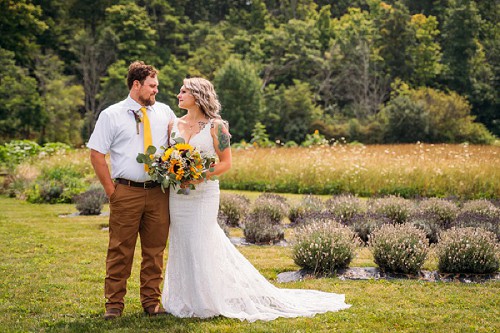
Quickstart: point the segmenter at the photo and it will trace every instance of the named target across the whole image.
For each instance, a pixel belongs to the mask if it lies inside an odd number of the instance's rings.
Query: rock
[[[443,274],[436,271],[421,271],[418,275],[381,272],[379,268],[373,267],[352,267],[337,271],[335,276],[341,280],[357,280],[380,279],[410,279],[421,280],[431,282],[451,282],[474,283],[479,283],[493,280],[494,281],[500,280],[500,273],[492,274]],[[279,273],[276,280],[281,283],[299,281],[312,276],[311,274],[303,270]]]

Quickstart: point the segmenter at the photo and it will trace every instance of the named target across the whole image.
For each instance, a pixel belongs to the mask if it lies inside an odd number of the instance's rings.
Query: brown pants
[[[123,309],[127,280],[130,276],[131,272],[135,247],[138,233],[140,236],[142,255],[140,278],[140,297],[143,308],[158,304],[161,295],[160,286],[162,280],[163,256],[168,236],[169,226],[169,211],[168,190],[164,194],[159,186],[152,189],[146,189],[117,184],[116,189],[110,199],[109,238],[109,243],[106,262],[105,297],[107,298],[106,309],[113,308]]]

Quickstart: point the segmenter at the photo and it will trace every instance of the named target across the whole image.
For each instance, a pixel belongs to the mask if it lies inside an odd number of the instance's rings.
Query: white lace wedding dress
[[[219,181],[208,181],[197,186],[196,190],[192,190],[189,195],[177,194],[177,190],[170,189],[170,226],[168,260],[162,298],[162,303],[167,311],[177,317],[193,317],[206,318],[220,315],[252,322],[258,320],[271,320],[281,317],[313,316],[318,313],[341,310],[350,307],[345,301],[344,295],[311,290],[289,289],[280,289],[268,282],[236,248],[226,236],[217,223],[217,218],[219,203]],[[202,151],[214,153],[213,142],[210,132],[210,126],[206,126],[202,131],[191,139],[190,144],[199,147]],[[179,134],[176,121],[171,132]]]

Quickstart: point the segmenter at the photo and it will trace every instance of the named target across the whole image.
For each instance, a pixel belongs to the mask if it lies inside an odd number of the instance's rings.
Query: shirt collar
[[[129,94],[125,101],[125,104],[127,108],[135,111],[140,110],[140,109],[142,106],[137,102],[133,99],[131,98],[130,94]],[[153,105],[147,106],[146,107],[148,110],[153,111],[154,111],[154,103]]]

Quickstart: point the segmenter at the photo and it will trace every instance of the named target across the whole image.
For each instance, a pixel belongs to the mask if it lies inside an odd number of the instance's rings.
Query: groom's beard
[[[138,98],[141,105],[147,106],[151,106],[151,105],[155,104],[155,95],[151,95],[149,98],[145,98],[141,97]]]

